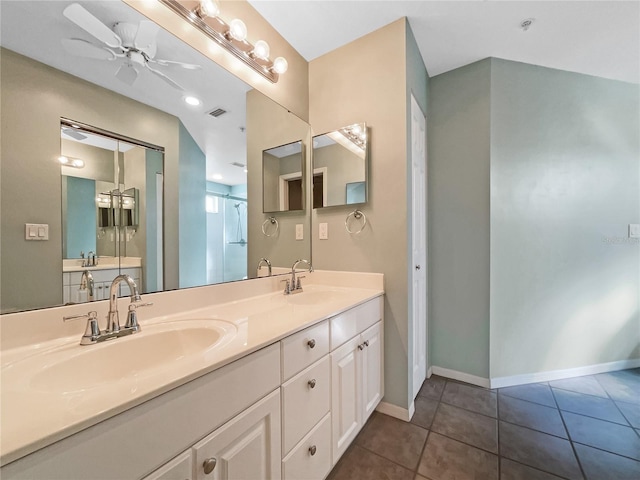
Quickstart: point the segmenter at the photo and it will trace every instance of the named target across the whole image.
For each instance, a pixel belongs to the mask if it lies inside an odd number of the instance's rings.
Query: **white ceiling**
[[[311,60],[398,19],[407,16],[430,76],[434,76],[487,57],[494,57],[640,84],[640,4],[637,0],[625,1],[387,1],[344,1],[318,0],[312,1],[248,0],[262,14],[302,56]],[[519,25],[526,18],[536,19],[528,31],[522,31]],[[384,67],[384,58],[379,63]]]

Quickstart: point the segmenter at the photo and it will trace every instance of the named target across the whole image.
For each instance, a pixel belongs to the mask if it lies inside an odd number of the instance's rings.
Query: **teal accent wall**
[[[86,255],[90,251],[96,252],[96,193],[95,180],[69,176],[62,176],[62,181],[66,183],[67,205],[66,212],[65,247],[64,258],[79,258],[82,250]]]
[[[179,206],[179,288],[202,285],[206,284],[206,212],[205,207],[206,185],[206,157],[184,126],[180,122],[179,131]]]

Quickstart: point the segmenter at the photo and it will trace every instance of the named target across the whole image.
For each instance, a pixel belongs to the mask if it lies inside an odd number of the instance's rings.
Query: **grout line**
[[[604,452],[613,455],[624,458],[625,459],[629,459],[634,461],[640,464],[640,460],[637,459],[633,457],[630,457],[626,455],[608,450],[581,442],[575,441],[571,443],[573,443],[584,446]]]
[[[558,410],[557,403],[555,407],[550,405],[537,402],[527,399],[518,397],[502,392],[500,392],[499,396],[501,395],[520,400],[537,405]],[[554,398],[554,402],[555,404],[555,400]]]
[[[511,459],[513,458],[505,457],[507,456],[503,457],[501,455],[500,459],[506,459],[513,462],[524,466],[534,470],[555,476],[555,477],[567,480],[568,478],[553,472],[548,471],[522,462],[522,461]]]
[[[414,477],[419,474],[418,473],[421,462],[426,450],[427,443],[431,434],[431,430],[429,430],[426,438],[421,452],[419,458],[416,468],[414,472]],[[434,416],[435,418],[435,413]]]
[[[562,416],[562,411],[558,408],[560,411],[560,416],[564,426],[572,450],[575,458],[577,462],[583,478],[587,478],[586,474],[583,467],[574,445],[571,435],[567,426],[563,414]],[[551,388],[552,395],[557,406],[559,407],[557,400],[553,391]]]

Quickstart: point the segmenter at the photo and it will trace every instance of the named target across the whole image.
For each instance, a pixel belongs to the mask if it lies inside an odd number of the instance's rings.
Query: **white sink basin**
[[[2,370],[3,379],[11,378],[20,379],[25,387],[45,392],[72,393],[107,387],[115,382],[133,381],[158,374],[181,363],[202,355],[214,348],[231,340],[237,332],[235,325],[221,320],[184,320],[143,326],[142,332],[93,345],[81,346],[77,344],[65,346],[34,354],[25,359],[5,366]]]

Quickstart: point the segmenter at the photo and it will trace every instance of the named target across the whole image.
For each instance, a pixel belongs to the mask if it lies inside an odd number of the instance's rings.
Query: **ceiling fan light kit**
[[[266,41],[260,40],[254,45],[246,40],[247,32],[247,26],[239,19],[235,19],[227,24],[220,16],[220,8],[217,0],[201,0],[196,8],[190,10],[176,0],[157,0],[189,22],[196,28],[271,82],[276,84],[280,75],[286,72],[288,65],[287,61],[282,57],[277,57],[273,61],[269,59],[270,48]]]

